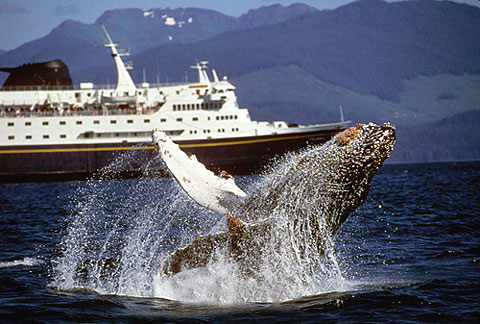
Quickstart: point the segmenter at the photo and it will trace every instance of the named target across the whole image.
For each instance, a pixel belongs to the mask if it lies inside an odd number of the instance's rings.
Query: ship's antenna
[[[128,51],[121,53],[117,50],[117,43],[114,43],[111,37],[107,31],[104,24],[100,22],[102,28],[107,39],[107,43],[103,46],[111,49],[111,56],[113,57],[117,71],[117,81],[116,92],[122,92],[120,93],[129,92],[134,92],[136,89],[136,87],[124,63],[121,58],[121,56],[125,56],[129,55]]]

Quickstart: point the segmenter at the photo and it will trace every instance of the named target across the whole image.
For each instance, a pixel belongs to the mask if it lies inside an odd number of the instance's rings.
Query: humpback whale
[[[278,165],[254,188],[247,194],[236,185],[233,178],[224,178],[209,171],[193,156],[187,156],[169,137],[159,130],[153,130],[152,135],[153,142],[172,175],[189,196],[201,206],[229,217],[229,228],[220,232],[198,237],[189,244],[170,253],[163,258],[159,269],[160,273],[169,276],[188,269],[203,267],[217,259],[219,254],[225,255],[238,266],[242,273],[249,276],[259,270],[264,262],[276,262],[271,255],[276,251],[295,259],[301,264],[305,259],[321,255],[329,241],[353,211],[366,199],[372,178],[393,149],[395,141],[395,127],[389,123],[381,125],[370,123],[356,125],[338,134],[322,146],[315,146],[285,157],[284,162]],[[230,226],[233,218],[235,226]]]

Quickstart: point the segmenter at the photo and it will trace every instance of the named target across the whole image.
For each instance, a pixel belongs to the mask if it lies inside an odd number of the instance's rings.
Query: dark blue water
[[[132,198],[130,187],[157,190],[171,186],[170,180],[160,179],[113,181],[115,190],[123,190],[125,197],[115,202],[103,188],[112,188],[112,181],[89,184],[85,182],[0,185],[0,322],[11,323],[29,322],[38,323],[129,323],[133,322],[172,323],[250,322],[303,323],[472,323],[480,321],[480,162],[453,163],[404,165],[387,165],[375,176],[367,201],[350,217],[336,237],[334,252],[343,279],[349,285],[338,285],[344,289],[320,291],[316,294],[282,302],[260,303],[253,302],[229,304],[221,301],[205,303],[173,300],[157,297],[134,297],[127,294],[102,294],[92,289],[60,289],[52,283],[58,280],[53,263],[65,257],[64,240],[74,221],[91,215],[81,214],[92,210],[93,206],[81,211],[85,199],[94,200],[93,205],[108,205],[118,214],[120,210],[131,214],[131,208],[150,210],[148,224],[163,224],[162,215],[155,212],[155,195],[141,193]],[[89,228],[83,237],[95,246],[101,238],[95,237]],[[85,188],[100,192],[96,197],[85,193]],[[88,224],[94,228],[106,224]],[[194,222],[194,226],[202,230],[202,226]],[[132,226],[128,221],[121,226]],[[135,251],[137,256],[144,251]],[[148,184],[142,188],[142,181]]]

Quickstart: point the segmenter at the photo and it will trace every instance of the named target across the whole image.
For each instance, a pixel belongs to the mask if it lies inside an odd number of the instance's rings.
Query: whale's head
[[[376,171],[389,156],[394,147],[395,139],[395,127],[388,122],[380,126],[372,123],[367,124],[361,124],[351,127],[335,136],[331,144],[332,151],[336,151],[339,156],[347,165],[352,163],[356,166],[353,168],[359,172],[363,171],[368,173]]]
[[[278,166],[256,192],[252,194],[243,207],[256,217],[268,217],[273,214],[287,215],[290,224],[304,224],[303,228],[308,227],[318,229],[313,231],[317,235],[323,235],[326,231],[333,235],[348,217],[366,198],[372,178],[392,151],[395,141],[395,127],[388,123],[381,125],[377,125],[370,123],[353,126],[338,134],[322,146],[309,148],[291,157],[283,164]]]

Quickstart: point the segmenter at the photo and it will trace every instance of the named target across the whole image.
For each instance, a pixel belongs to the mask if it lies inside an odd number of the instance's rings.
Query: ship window
[[[66,122],[64,121],[60,121],[59,124],[62,125],[66,125]]]
[[[112,124],[116,124],[116,120],[110,120],[111,125]]]
[[[235,114],[234,119],[237,119],[237,115],[236,116]]]
[[[25,122],[25,126],[31,126],[31,122]]]
[[[80,93],[78,92],[75,93],[75,98],[80,98]]]
[[[144,123],[150,123],[150,119],[144,119]]]
[[[46,121],[42,122],[43,127],[44,126],[47,126],[49,124],[48,121]]]
[[[133,120],[127,120],[127,123],[131,124],[132,122],[133,124]]]
[[[66,134],[62,134],[61,133],[60,138],[65,139],[66,138]]]
[[[187,104],[187,110],[190,110],[190,104]]]
[[[165,118],[161,118],[160,121],[161,122],[166,122],[166,119]]]
[[[186,105],[184,103],[182,106],[182,110],[185,110],[186,109]]]
[[[43,139],[49,139],[49,135],[43,135]]]
[[[78,125],[81,125],[82,123],[82,121],[76,121],[77,126]]]
[[[101,122],[98,120],[94,120],[93,122],[94,124],[98,124]]]
[[[216,116],[216,120],[219,120],[219,116]]]
[[[194,117],[193,116],[192,121],[198,121],[198,117]]]
[[[115,136],[118,137],[121,135],[119,133],[115,133]]]
[[[15,136],[11,135],[9,136],[8,137],[9,140],[14,140],[15,138]]]
[[[173,107],[173,111],[176,111],[176,105],[174,103]]]
[[[26,135],[26,137],[24,137],[28,140],[31,140],[32,138],[32,136],[30,135]]]
[[[8,125],[8,127],[13,127],[14,125],[14,123],[13,122],[9,122]]]
[[[183,119],[181,118],[177,118],[176,121],[178,122],[182,122]]]
[[[96,137],[100,137],[103,135],[100,133],[96,133]]]
[[[224,116],[221,116],[221,120],[224,120]]]

